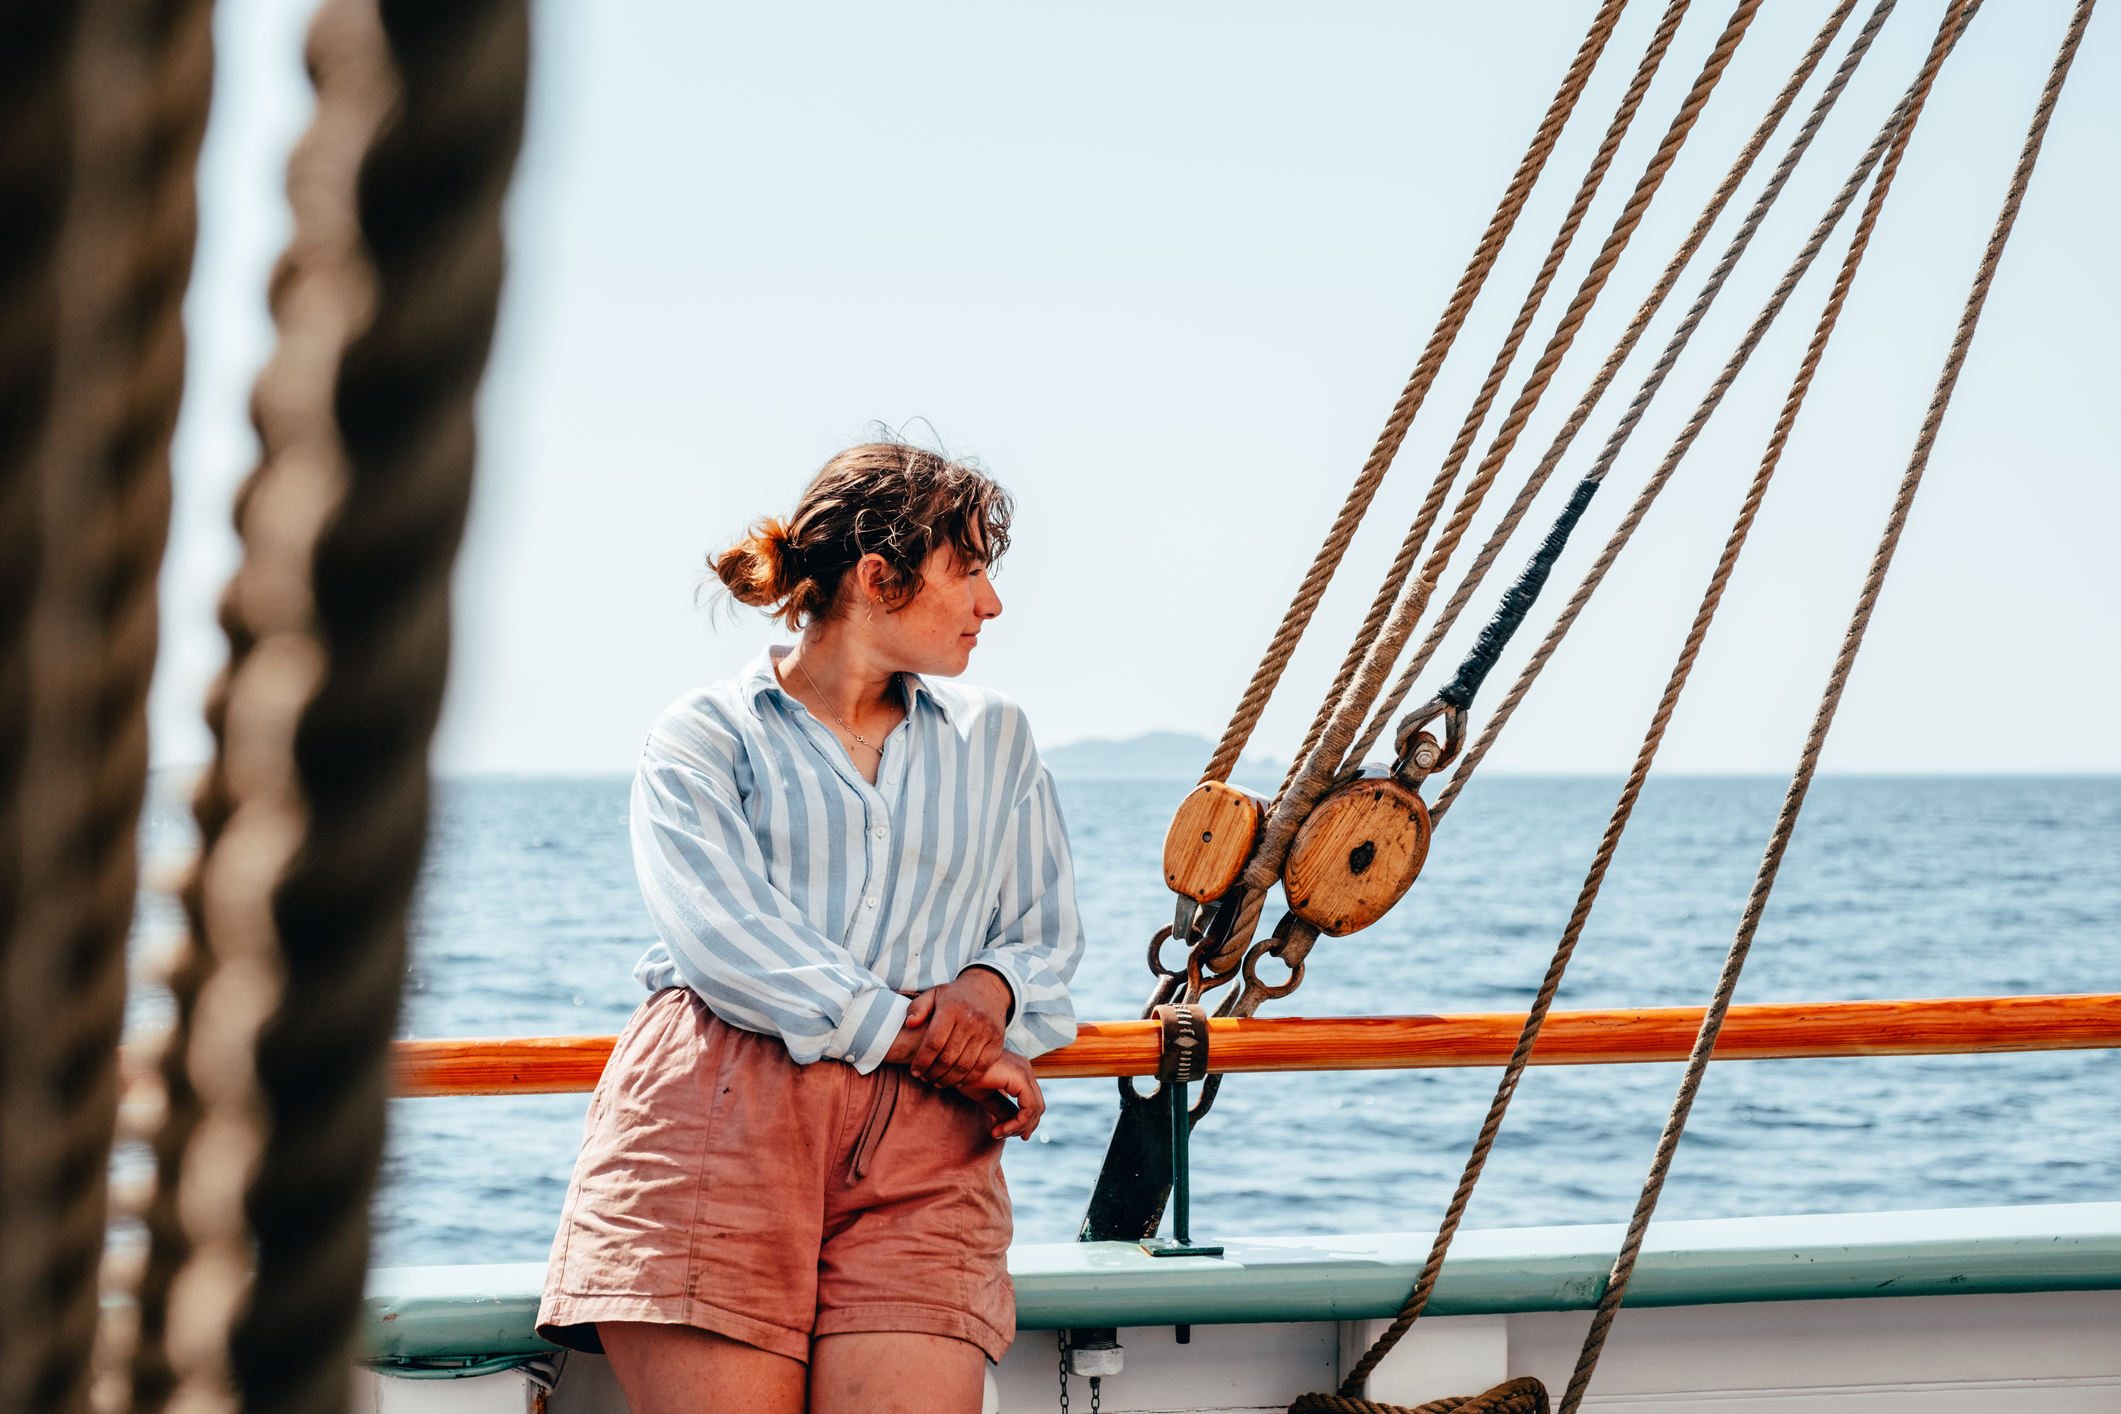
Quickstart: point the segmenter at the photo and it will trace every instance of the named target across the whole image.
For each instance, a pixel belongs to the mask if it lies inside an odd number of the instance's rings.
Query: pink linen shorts
[[[971,1100],[915,1081],[901,1065],[883,1065],[865,1077],[841,1061],[796,1065],[780,1040],[728,1025],[685,987],[655,993],[630,1020],[594,1092],[581,1151],[556,1234],[537,1320],[539,1335],[570,1348],[597,1351],[596,1321],[692,1325],[806,1362],[813,1337],[852,1332],[917,1332],[963,1339],[998,1362],[1013,1338],[1016,1311],[1006,1264],[1012,1214],[989,1116]]]

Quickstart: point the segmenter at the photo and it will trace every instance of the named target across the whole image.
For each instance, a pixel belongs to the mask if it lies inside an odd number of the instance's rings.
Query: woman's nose
[[[982,619],[989,619],[999,616],[1003,608],[1002,602],[993,588],[991,583],[982,579],[975,603],[975,614]]]

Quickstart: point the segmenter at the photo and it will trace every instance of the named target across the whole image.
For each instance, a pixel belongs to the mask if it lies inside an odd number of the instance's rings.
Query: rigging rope
[[[1495,740],[1687,454],[1890,145],[1910,104],[1912,85],[1873,138],[1800,251],[1660,462],[1505,697],[1465,752],[1431,810],[1432,821],[1441,820]],[[1759,203],[1667,345],[1583,481],[1601,484],[1684,350],[1767,210]],[[1981,4],[1974,0],[1964,8],[1948,42],[1954,45]]]
[[[1649,1224],[1794,829],[1955,389],[2003,252],[2011,234],[2038,159],[2048,124],[2097,0],[2079,0],[2030,121],[2007,192],[1979,264],[1942,369],[1776,821],[1633,1214],[1562,1403],[1561,1414],[1575,1414],[1591,1378],[1634,1269]],[[1904,143],[1897,145],[1879,181],[1887,181]],[[1919,94],[1908,117],[1910,129],[1923,103]]]
[[[1496,473],[1501,459],[1492,447],[1480,463],[1440,541],[1417,579],[1412,610],[1394,608],[1412,567],[1533,322],[1688,9],[1687,0],[1675,0],[1667,8],[1511,326],[1437,474],[1292,761],[1280,794],[1297,784],[1390,617],[1395,626],[1410,614],[1418,619],[1464,528]],[[1759,0],[1741,0],[1552,336],[1496,438],[1497,446],[1511,446],[1587,314],[1754,17]],[[1388,670],[1403,648],[1405,631],[1384,664]],[[1328,753],[1327,775],[1338,766],[1343,753]],[[1365,709],[1377,689],[1359,697]]]
[[[1398,600],[1383,631],[1362,648],[1358,669],[1343,690],[1330,691],[1266,821],[1245,871],[1238,911],[1214,958],[1215,969],[1228,979],[1231,960],[1243,955],[1296,831],[1330,786],[1349,745],[1427,605],[1429,594],[1500,468],[1502,457],[1492,449],[1464,490],[1411,592]],[[1505,453],[1546,387],[1562,355],[1594,302],[1749,25],[1760,0],[1740,0],[1722,33],[1532,374],[1496,440]],[[1432,498],[1448,488],[1515,353],[1617,153],[1688,9],[1690,0],[1671,0],[1650,40],[1581,181],[1537,275],[1432,491]],[[1274,945],[1293,972],[1309,949],[1309,941],[1285,936]],[[1249,1002],[1227,1002],[1219,1014],[1251,1014],[1266,995],[1248,979]],[[1411,530],[1401,557],[1420,544]],[[1418,517],[1415,529],[1425,534],[1427,525]]]
[[[1478,588],[1486,574],[1632,352],[1841,29],[1857,0],[1844,0],[1829,15],[1793,73],[1741,151],[1576,406],[1493,531],[1419,647],[1349,753],[1349,762],[1359,762],[1367,755]],[[1879,0],[1731,245],[1722,268],[1735,264],[1893,9],[1898,0]],[[1720,289],[1722,281],[1711,278],[1710,289]]]
[[[1233,714],[1201,779],[1226,780],[1243,750],[1424,399],[1525,204],[1628,1],[1604,0],[1502,197],[1421,356]]]
[[[1517,1045],[1498,1086],[1415,1288],[1397,1317],[1341,1385],[1344,1393],[1357,1393],[1375,1368],[1419,1318],[1441,1274],[1443,1263],[1489,1156],[1669,724],[1814,377],[1858,271],[1920,109],[1919,99],[1901,124],[1851,240],[1838,277],[1828,297],[1733,528],[1727,540],[1566,925],[1524,1022]],[[1966,16],[1948,14],[1917,84],[1924,86],[1951,48]]]

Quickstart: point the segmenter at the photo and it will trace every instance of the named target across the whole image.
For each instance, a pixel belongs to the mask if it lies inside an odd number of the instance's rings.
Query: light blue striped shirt
[[[1067,837],[1051,774],[1041,763],[1021,708],[998,692],[900,674],[909,713],[884,741],[876,785],[862,779],[837,739],[777,682],[773,664],[788,649],[775,646],[733,680],[689,694],[663,713],[648,735],[631,798],[631,838],[639,881],[659,937],[633,972],[650,990],[689,985],[725,1022],[782,1039],[796,1062],[844,1059],[866,1074],[880,1063],[903,1024],[910,994],[940,985],[976,963],[1000,974],[1014,994],[1006,1045],[1030,1057],[1068,1042],[1077,1029],[1067,986],[1084,947]]]

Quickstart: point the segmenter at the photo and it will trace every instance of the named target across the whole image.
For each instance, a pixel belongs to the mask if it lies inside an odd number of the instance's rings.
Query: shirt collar
[[[744,698],[755,707],[760,696],[770,691],[795,700],[780,684],[775,665],[792,650],[789,644],[775,644],[769,646],[743,670],[738,679]],[[918,702],[925,701],[941,714],[946,722],[954,722],[949,704],[923,677],[911,672],[901,672],[898,676],[906,695],[909,714]]]

